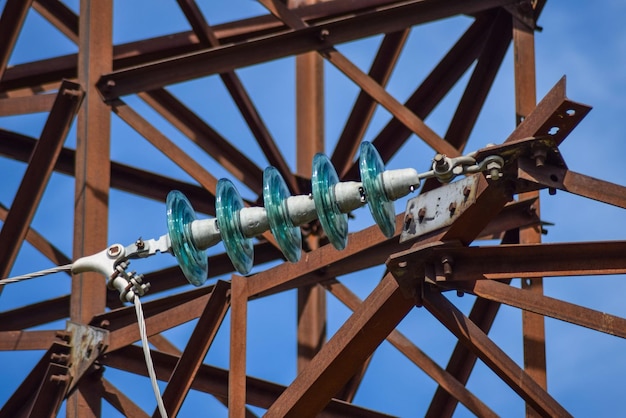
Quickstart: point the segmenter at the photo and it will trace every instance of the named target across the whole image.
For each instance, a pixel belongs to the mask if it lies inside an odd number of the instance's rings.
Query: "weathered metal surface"
[[[71,348],[68,362],[69,370],[72,380],[68,388],[70,390],[77,385],[84,374],[92,367],[94,363],[106,350],[108,346],[109,334],[107,330],[69,321],[66,326],[66,331],[71,335],[70,344]]]
[[[455,222],[466,209],[476,201],[478,177],[482,174],[478,174],[447,184],[408,200],[405,215],[403,228],[400,238],[400,242],[404,242],[448,226]]]

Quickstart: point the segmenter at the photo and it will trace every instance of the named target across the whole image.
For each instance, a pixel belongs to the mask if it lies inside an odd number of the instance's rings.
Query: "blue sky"
[[[536,34],[537,92],[538,100],[565,74],[569,98],[593,106],[592,110],[560,148],[571,170],[620,184],[626,184],[626,172],[622,169],[626,126],[626,26],[626,4],[619,0],[599,2],[549,0],[539,21],[544,30]],[[551,394],[575,416],[609,416],[623,409],[623,375],[626,368],[624,340],[547,318],[548,387]],[[250,303],[248,331],[248,374],[287,385],[295,378],[295,291]],[[355,403],[405,417],[423,416],[437,385],[385,341],[376,352]],[[294,59],[288,58],[236,71],[292,168],[295,163]],[[559,191],[556,196],[542,195],[542,219],[555,223],[544,240],[548,242],[623,240],[626,218],[625,211]],[[472,21],[459,17],[414,28],[387,89],[403,102]],[[167,88],[263,168],[268,164],[217,76],[174,85]],[[115,3],[115,44],[190,29],[175,1],[141,1]],[[111,190],[108,241],[127,244],[139,237],[157,237],[165,232],[165,204]],[[626,317],[626,285],[622,276],[573,278],[546,278],[545,294],[616,315]],[[471,137],[468,150],[503,141],[514,127],[513,69],[510,49]],[[51,180],[32,225],[65,253],[71,255],[73,179],[56,173]],[[111,159],[188,181],[194,181],[113,115]],[[76,46],[31,10],[10,61],[11,65],[77,51]],[[444,367],[456,339],[423,309],[414,309],[398,328]],[[326,64],[326,150],[331,153],[358,91],[356,87],[334,68]],[[523,416],[524,402],[479,361],[467,386],[500,415]],[[0,300],[0,311],[69,293],[69,277],[58,275],[6,287]],[[3,371],[0,381],[0,404],[4,403],[33,364],[40,358],[42,352],[0,352]],[[503,307],[490,335],[513,359],[522,364],[520,310]],[[124,99],[203,164],[215,177],[232,177],[134,96]],[[215,24],[265,12],[254,0],[199,2],[209,22]],[[148,380],[107,368],[107,377],[149,411],[156,406]],[[387,167],[424,169],[434,153],[413,136]],[[26,164],[0,158],[0,202],[9,207],[21,179]],[[226,416],[226,409],[209,395],[191,393],[180,416]],[[426,121],[436,132],[443,136],[468,74]],[[337,47],[366,72],[381,36]],[[37,137],[45,121],[45,114],[0,118],[0,127]],[[381,278],[381,267],[342,277],[343,282],[363,299]],[[50,267],[50,262],[26,244],[22,249],[11,275]],[[205,360],[209,364],[228,368],[228,316]],[[349,311],[329,294],[329,338],[349,316]],[[162,255],[132,265],[142,273],[176,263],[170,256]],[[192,323],[165,333],[181,350],[192,329]],[[373,139],[390,117],[386,110],[378,110],[365,139]],[[353,232],[374,224],[367,209],[361,209],[349,226]],[[467,312],[473,300],[449,295],[453,302]],[[241,194],[249,199],[256,196],[238,183]],[[74,147],[75,133],[72,129],[65,146]],[[472,415],[459,405],[456,416]],[[406,198],[397,203],[398,212],[405,210]],[[105,416],[117,416],[105,403]],[[221,243],[208,252],[223,252]],[[64,328],[64,323],[53,323],[48,328]],[[76,11],[78,0],[66,3]],[[253,272],[270,267],[260,265]]]

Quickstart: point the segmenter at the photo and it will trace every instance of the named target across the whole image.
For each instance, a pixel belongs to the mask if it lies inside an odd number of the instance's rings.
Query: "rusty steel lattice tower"
[[[427,411],[427,416],[451,416],[459,403],[477,416],[495,416],[493,410],[466,386],[478,359],[524,400],[527,415],[562,416],[569,415],[547,390],[544,317],[551,317],[619,337],[626,337],[626,319],[543,295],[543,277],[626,273],[626,242],[541,244],[539,189],[562,190],[622,208],[626,207],[625,188],[569,170],[558,148],[591,108],[568,99],[563,78],[538,102],[535,96],[535,28],[545,0],[379,0],[311,2],[259,0],[267,14],[213,25],[194,0],[177,0],[192,30],[173,34],[113,45],[113,0],[81,0],[78,14],[59,0],[6,0],[0,21],[0,117],[46,112],[45,125],[38,139],[0,128],[0,150],[3,160],[28,162],[10,207],[0,209],[0,278],[8,277],[25,241],[58,266],[107,248],[113,189],[161,203],[172,188],[184,192],[199,212],[215,216],[216,170],[225,172],[255,195],[250,205],[262,205],[262,169],[235,138],[226,138],[170,90],[177,83],[219,75],[268,164],[277,168],[293,194],[309,194],[312,156],[324,150],[324,65],[333,67],[360,89],[331,157],[341,180],[359,180],[355,156],[377,108],[384,108],[392,117],[372,142],[387,163],[414,134],[436,153],[455,158],[463,153],[507,50],[513,45],[516,129],[493,145],[479,150],[476,159],[498,154],[505,162],[498,172],[470,174],[460,183],[443,184],[428,178],[407,212],[397,215],[395,236],[386,239],[375,225],[352,233],[344,251],[335,250],[315,221],[302,228],[305,255],[296,263],[284,262],[271,233],[255,239],[255,275],[238,276],[226,254],[210,254],[209,277],[219,279],[192,290],[177,266],[145,274],[152,287],[145,308],[153,359],[169,416],[179,413],[191,390],[219,400],[233,417],[254,416],[260,409],[270,416],[388,416],[384,409],[375,411],[353,402],[375,351],[385,339],[438,384]],[[108,374],[111,369],[146,376],[134,310],[121,304],[100,273],[75,274],[64,295],[27,302],[0,313],[0,349],[5,350],[41,350],[39,359],[0,410],[0,417],[56,415],[63,404],[68,417],[100,417],[104,402],[129,417],[149,416]],[[271,299],[289,290],[297,291],[297,373],[286,386],[250,375],[250,352],[247,348],[252,300]],[[235,71],[291,56],[295,56],[296,161],[292,168]],[[471,23],[425,78],[405,87],[414,91],[403,104],[385,88],[413,27],[463,14]],[[65,254],[30,227],[47,185],[57,172],[74,177],[72,255]],[[77,45],[77,53],[8,66],[9,59],[31,8]],[[128,125],[187,174],[188,182],[111,159],[112,120]],[[446,366],[438,364],[396,328],[417,307],[431,315],[454,335],[457,342]],[[487,335],[502,303],[522,311],[523,363],[522,368]],[[443,137],[423,121],[467,73],[467,81]],[[363,301],[342,281],[345,274],[383,265],[384,276]],[[342,44],[374,36],[382,40],[367,71],[338,50]],[[199,164],[200,155],[186,151],[150,118],[165,120],[215,161],[215,167]],[[229,369],[220,369],[204,362],[218,332],[229,332]],[[326,297],[330,294],[352,311],[328,340]],[[162,333],[195,320],[182,352]],[[467,316],[451,300],[455,292],[477,296]],[[76,147],[63,146],[76,119]],[[474,240],[497,239],[502,245],[474,246]],[[47,329],[49,322],[66,324],[63,329]]]

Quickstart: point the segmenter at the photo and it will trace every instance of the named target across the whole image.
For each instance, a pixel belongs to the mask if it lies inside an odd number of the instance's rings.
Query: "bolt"
[[[50,358],[52,362],[65,365],[68,364],[69,359],[69,355],[66,354],[52,353]]]
[[[110,327],[110,321],[105,319],[100,322],[100,328],[107,329]]]
[[[140,238],[139,237],[135,243],[136,247],[141,250],[145,248],[145,244],[141,237]]]
[[[465,293],[463,291],[459,290],[457,290],[456,293],[457,293],[457,297],[463,297]]]
[[[54,383],[61,384],[67,383],[69,380],[69,376],[67,375],[53,375],[51,376],[50,377],[50,381]]]
[[[404,230],[408,230],[409,229],[414,218],[412,214],[408,212],[407,213],[404,220]]]
[[[493,161],[488,164],[487,164],[486,168],[489,172],[489,173],[486,177],[487,179],[496,180],[497,180],[502,177],[502,175],[500,171],[501,170],[501,166],[498,162],[494,161]]]
[[[551,188],[548,188],[549,195],[556,195],[557,191],[556,188],[549,187]]]
[[[71,338],[71,333],[67,331],[59,330],[57,330],[55,336],[63,341],[70,342]]]
[[[442,256],[441,261],[443,268],[443,273],[446,280],[450,280],[452,278],[453,274],[453,268],[452,270],[453,261],[451,257],[447,256]]]
[[[420,224],[424,220],[426,212],[426,209],[423,207],[418,210],[418,221]]]
[[[436,154],[433,160],[436,171],[444,171],[448,170],[449,166],[447,161],[445,155],[439,153],[437,154]]]
[[[108,256],[112,257],[116,257],[117,256],[121,253],[121,249],[120,245],[115,244],[108,248],[107,252]]]
[[[319,33],[318,37],[320,41],[324,42],[326,41],[330,34],[329,30],[327,29],[321,29]]]
[[[457,206],[455,202],[451,202],[449,206],[450,217],[452,217],[454,214],[456,210]]]
[[[115,87],[116,83],[114,80],[110,79],[108,81],[107,79],[106,86],[109,87]]]

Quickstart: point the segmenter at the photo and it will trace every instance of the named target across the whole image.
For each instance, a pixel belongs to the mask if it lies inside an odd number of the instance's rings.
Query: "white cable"
[[[142,344],[144,354],[149,375],[154,393],[157,401],[157,406],[162,418],[168,418],[159,389],[153,363],[151,357],[149,345],[141,303],[138,296],[134,296],[134,302]]]
[[[70,271],[72,268],[72,264],[65,264],[67,265],[57,266],[52,268],[39,271],[27,274],[4,279],[0,279],[0,286],[4,286],[4,285],[18,282],[55,273],[65,271]]]

